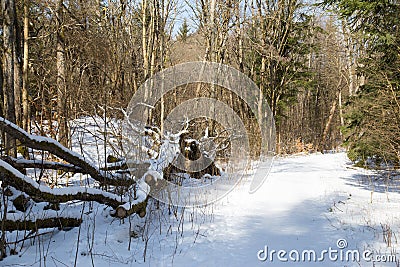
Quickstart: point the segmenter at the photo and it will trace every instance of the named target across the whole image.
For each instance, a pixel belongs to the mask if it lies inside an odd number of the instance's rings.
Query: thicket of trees
[[[191,39],[195,39],[196,47],[189,52],[198,55],[197,60],[214,61],[234,66],[254,80],[260,88],[260,95],[270,106],[277,122],[279,153],[293,152],[304,149],[319,150],[335,148],[343,142],[339,126],[344,126],[344,104],[359,86],[355,61],[366,48],[355,45],[355,37],[345,20],[318,14],[313,6],[300,1],[249,1],[194,1],[188,6],[174,0],[140,1],[35,1],[3,0],[2,5],[1,37],[2,45],[2,116],[29,130],[30,120],[40,123],[47,120],[50,130],[45,133],[57,139],[64,145],[69,146],[68,121],[81,116],[99,114],[118,117],[115,107],[126,107],[130,98],[144,80],[163,68],[185,61],[185,57],[174,60]],[[5,136],[5,148],[14,148],[15,144]],[[191,10],[183,21],[177,19],[184,10]],[[191,19],[191,27],[184,21]],[[58,121],[57,125],[53,127],[52,121]],[[173,30],[180,25],[178,33]]]
[[[362,165],[368,159],[374,159],[379,162],[399,164],[400,158],[400,133],[399,129],[400,121],[400,64],[400,32],[399,28],[400,16],[400,4],[397,0],[383,1],[365,1],[329,0],[324,4],[336,10],[351,36],[348,40],[348,45],[351,45],[350,57],[355,68],[356,76],[363,78],[358,84],[348,101],[346,116],[347,121],[346,126],[343,130],[345,134],[345,144],[349,146],[349,155],[351,159],[358,160]]]
[[[163,68],[185,61],[185,56],[174,62],[175,53],[185,48],[188,37],[196,40],[195,51],[190,51],[198,55],[197,59],[219,62],[234,66],[254,80],[260,88],[260,93],[270,106],[277,122],[278,152],[294,152],[302,147],[315,150],[332,149],[346,141],[352,158],[360,160],[375,156],[389,160],[399,160],[398,124],[399,115],[398,92],[399,61],[398,24],[399,4],[395,1],[327,1],[322,5],[335,11],[322,15],[314,11],[319,8],[297,1],[195,1],[189,6],[183,6],[175,0],[151,1],[35,1],[3,0],[2,5],[1,28],[1,115],[28,130],[31,122],[49,121],[50,129],[47,133],[68,147],[69,142],[68,121],[80,116],[106,113],[110,116],[117,116],[114,107],[125,107],[133,94],[144,80]],[[193,29],[189,29],[186,17],[176,35],[172,29],[181,23],[177,18],[184,8],[190,11]],[[15,154],[16,143],[4,133],[4,149]],[[53,129],[52,120],[59,123]]]

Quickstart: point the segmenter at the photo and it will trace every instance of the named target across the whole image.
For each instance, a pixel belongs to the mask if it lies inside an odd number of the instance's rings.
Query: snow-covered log
[[[12,219],[1,220],[5,231],[24,230],[31,230],[36,231],[43,228],[52,228],[56,227],[62,230],[67,228],[74,227],[78,227],[83,221],[79,218],[72,218],[56,217],[51,218],[47,218],[37,219],[33,221],[29,220],[10,220]]]
[[[67,172],[78,173],[87,174],[82,168],[75,166],[72,164],[57,162],[46,161],[40,160],[31,160],[9,157],[5,157],[1,159],[3,160],[11,165],[15,168],[19,170],[29,168],[46,169],[59,170]]]
[[[146,207],[147,192],[136,192],[137,198],[133,202],[126,198],[98,189],[92,188],[77,187],[61,188],[56,188],[52,189],[47,186],[41,185],[35,181],[20,172],[9,164],[2,160],[0,160],[0,179],[7,184],[12,186],[19,190],[24,192],[30,196],[34,201],[39,202],[60,203],[74,200],[91,201],[95,201],[99,203],[105,204],[117,209],[116,215],[119,217],[124,217],[136,212],[139,214],[144,214]],[[140,188],[136,190],[141,190]]]
[[[23,144],[34,149],[43,150],[47,151],[60,158],[82,169],[83,172],[89,174],[94,179],[104,184],[119,186],[130,186],[135,182],[131,179],[126,179],[124,175],[113,174],[109,172],[101,170],[82,156],[63,146],[58,142],[52,138],[33,135],[30,134],[13,123],[1,117],[0,118],[0,129],[17,139]]]

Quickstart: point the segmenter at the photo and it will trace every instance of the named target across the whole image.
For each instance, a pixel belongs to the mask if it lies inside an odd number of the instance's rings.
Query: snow
[[[372,262],[331,261],[326,257],[324,262],[279,262],[275,253],[273,262],[259,260],[256,255],[267,246],[269,251],[314,250],[318,253],[329,248],[338,250],[337,243],[338,239],[345,239],[348,245],[347,249],[370,250],[375,254],[387,255],[396,254],[399,260],[397,239],[400,223],[400,196],[397,182],[399,177],[394,176],[382,182],[375,172],[352,167],[344,152],[335,154],[317,154],[285,157],[276,159],[266,182],[253,194],[248,193],[250,181],[244,181],[224,199],[212,205],[203,208],[179,209],[169,214],[167,207],[162,205],[158,210],[152,205],[153,212],[149,212],[145,218],[140,218],[136,215],[122,221],[109,216],[110,209],[95,203],[91,206],[78,202],[66,206],[76,205],[83,214],[83,223],[80,229],[75,228],[67,232],[56,230],[40,230],[43,235],[30,242],[25,242],[23,248],[19,242],[16,248],[20,256],[9,256],[1,262],[2,266],[22,265],[37,266],[74,266],[76,256],[77,266],[108,266],[368,266],[373,266]],[[392,232],[390,248],[384,240],[384,230],[389,228]],[[17,240],[17,232],[8,234],[8,242]],[[375,266],[396,266],[396,263],[375,263]],[[133,236],[129,249],[129,235]]]

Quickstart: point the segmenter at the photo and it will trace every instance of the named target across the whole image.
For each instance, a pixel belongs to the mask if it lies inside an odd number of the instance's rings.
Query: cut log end
[[[139,216],[139,217],[143,218],[146,214],[147,200],[146,201],[133,205],[132,205],[130,209],[127,209],[123,206],[122,205],[116,208],[115,212],[115,216],[122,219],[123,218],[125,218],[134,213],[138,214]]]
[[[151,187],[155,186],[157,182],[157,180],[152,174],[148,173],[145,176],[145,182]]]

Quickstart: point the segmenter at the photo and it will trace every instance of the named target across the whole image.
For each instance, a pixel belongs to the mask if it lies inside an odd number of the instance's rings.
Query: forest
[[[183,226],[191,217],[191,224],[213,217],[213,209],[206,204],[198,218],[194,208],[176,204],[171,198],[168,183],[178,187],[202,183],[211,183],[230,171],[230,166],[248,172],[253,161],[261,165],[264,150],[278,158],[302,155],[344,153],[356,170],[397,172],[400,164],[400,3],[396,0],[333,0],[315,1],[293,0],[56,0],[1,0],[0,25],[0,149],[1,216],[0,260],[22,253],[25,243],[36,238],[40,249],[44,229],[57,228],[60,232],[80,229],[73,253],[74,261],[66,264],[53,259],[49,266],[86,266],[79,262],[81,229],[90,222],[111,218],[129,226],[128,251],[139,245],[142,262],[152,257],[149,241],[154,233],[153,223],[160,225],[157,231],[169,233],[183,236]],[[180,85],[161,96],[154,104],[135,111],[132,107],[133,96],[142,94],[146,99],[163,92],[157,79],[172,69],[183,71],[187,62],[208,62],[237,71],[257,88],[255,94],[244,99],[240,90],[236,93],[218,84],[208,84],[203,81]],[[213,102],[213,112],[224,114],[224,122],[208,118],[185,118],[190,112],[195,113],[208,108],[208,103],[178,109],[186,100],[216,98],[220,106]],[[224,123],[230,115],[223,111],[227,105],[234,111],[247,133],[246,141]],[[174,133],[165,131],[169,115],[178,110],[184,118]],[[89,260],[94,267],[96,255],[92,250],[96,242],[94,224],[87,229]],[[270,141],[265,149],[263,118],[266,114]],[[174,165],[180,152],[183,156],[187,169]],[[206,159],[208,166],[200,171],[192,162]],[[46,267],[44,246],[38,261]],[[130,123],[129,119],[141,117],[140,124]],[[175,219],[175,223],[164,222],[163,216]],[[248,151],[237,152],[245,143]]]

